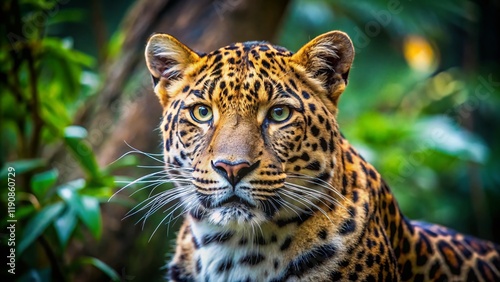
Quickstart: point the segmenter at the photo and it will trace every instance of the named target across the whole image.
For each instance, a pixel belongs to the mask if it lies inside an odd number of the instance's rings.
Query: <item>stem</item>
[[[20,41],[15,45],[11,45],[9,52],[9,56],[13,62],[13,68],[9,70],[8,74],[2,78],[7,87],[12,93],[19,104],[24,110],[26,105],[28,104],[28,100],[24,94],[23,96],[23,88],[19,80],[19,70],[21,65],[24,60],[23,56],[26,52],[27,44],[26,46],[26,41]],[[18,1],[9,1],[2,6],[5,17],[2,17],[2,23],[6,25],[6,30],[18,36],[23,36],[20,9]],[[15,123],[18,129],[19,136],[18,140],[17,153],[20,158],[28,158],[30,154],[27,145],[28,141],[29,141],[25,134],[26,119],[16,119]]]
[[[19,81],[17,66],[15,66],[15,69],[10,71],[9,76],[5,78],[5,84],[7,89],[11,91],[15,98],[19,106],[23,108],[27,101],[26,100],[22,93]],[[24,133],[24,119],[16,119],[15,122],[17,128],[19,132],[18,145],[18,156],[21,158],[26,158],[27,153],[26,142],[26,137]],[[9,77],[12,78],[13,82],[11,84],[9,81]]]
[[[106,59],[107,55],[107,39],[108,35],[104,18],[102,8],[101,2],[96,0],[92,0],[91,3],[92,11],[93,9],[92,18],[93,28],[96,36],[96,40],[98,52],[98,59],[99,65],[103,65]]]
[[[30,146],[30,155],[29,157],[33,158],[37,157],[40,143],[41,131],[44,123],[41,117],[40,112],[40,105],[38,92],[37,85],[37,75],[35,67],[34,50],[35,49],[29,48],[26,53],[27,53],[28,66],[29,72],[29,76],[31,95],[32,99],[30,105],[30,109],[32,114],[33,126],[33,132],[31,141]]]
[[[52,271],[52,280],[55,281],[67,281],[61,266],[59,263],[55,253],[52,250],[49,243],[48,242],[44,237],[45,236],[40,236],[38,240],[42,246],[50,262]]]

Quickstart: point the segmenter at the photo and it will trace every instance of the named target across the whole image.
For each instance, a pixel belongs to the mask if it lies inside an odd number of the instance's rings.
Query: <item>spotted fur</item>
[[[185,211],[185,219],[177,239],[175,255],[169,265],[168,279],[172,281],[444,281],[500,281],[499,246],[439,226],[410,221],[403,216],[389,188],[374,167],[365,161],[340,133],[336,119],[338,100],[348,81],[348,74],[355,54],[351,41],[343,32],[334,31],[316,37],[294,54],[286,49],[263,42],[236,43],[205,54],[196,53],[169,35],[158,34],[150,38],[146,50],[146,61],[153,78],[155,91],[165,111],[162,124],[166,170],[178,183],[178,187],[159,195],[154,205],[164,205],[179,197]]]

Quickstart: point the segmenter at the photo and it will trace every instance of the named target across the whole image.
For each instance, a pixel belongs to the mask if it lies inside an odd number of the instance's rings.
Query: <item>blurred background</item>
[[[5,0],[1,2],[0,51],[0,164],[2,221],[1,226],[1,256],[9,256],[12,238],[7,219],[15,219],[15,275],[9,274],[2,263],[2,281],[161,281],[180,219],[167,224],[163,209],[143,221],[147,209],[127,218],[127,212],[146,199],[153,188],[149,183],[137,183],[111,196],[128,182],[161,170],[161,141],[158,127],[161,114],[143,59],[143,50],[148,37],[155,32],[170,33],[196,50],[207,52],[235,41],[267,40],[295,51],[309,40],[326,31],[341,30],[350,35],[357,50],[348,88],[341,98],[339,121],[344,134],[380,172],[392,188],[404,213],[410,218],[444,224],[457,230],[500,243],[500,16],[500,2],[491,0],[421,0],[356,1],[342,0],[197,0],[84,1],[80,0]],[[164,185],[155,189],[169,189]]]

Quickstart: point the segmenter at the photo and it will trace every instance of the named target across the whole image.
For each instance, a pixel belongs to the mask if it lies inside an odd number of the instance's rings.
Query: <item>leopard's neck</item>
[[[265,223],[252,229],[230,229],[190,218],[190,224],[191,234],[194,246],[193,255],[196,259],[195,266],[199,277],[203,277],[209,281],[245,281],[250,277],[256,281],[267,281],[269,277],[278,277],[288,269],[287,259],[283,260],[283,253],[290,249],[293,240],[291,234],[295,234],[295,225],[291,224],[279,229],[275,224]]]
[[[383,231],[387,237],[388,243],[392,248],[391,250],[398,261],[404,261],[405,259],[400,251],[404,241],[414,236],[414,231],[412,226],[402,213],[395,198],[388,185],[382,177],[371,164],[364,160],[362,156],[349,144],[347,140],[341,139],[340,141],[339,152],[336,157],[336,163],[339,164],[337,171],[334,185],[341,188],[341,193],[354,204],[363,205],[368,214],[367,223],[372,220],[376,226],[381,226]],[[362,194],[369,199],[363,203],[359,200]]]

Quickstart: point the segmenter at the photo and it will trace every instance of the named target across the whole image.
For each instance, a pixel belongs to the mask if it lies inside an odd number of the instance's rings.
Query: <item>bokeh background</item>
[[[1,248],[2,257],[9,255],[8,204],[15,203],[11,218],[16,219],[16,275],[8,274],[2,262],[2,281],[161,281],[179,221],[164,222],[168,206],[151,215],[145,209],[127,218],[127,213],[147,198],[157,183],[152,176],[115,194],[126,183],[161,170],[161,149],[159,126],[161,112],[142,58],[147,37],[156,32],[170,33],[198,51],[206,52],[235,41],[267,40],[295,51],[313,37],[330,30],[342,30],[350,35],[357,50],[348,88],[341,98],[339,120],[343,133],[383,175],[398,198],[402,210],[410,218],[440,223],[469,234],[500,242],[500,16],[500,2],[492,0],[420,0],[357,1],[343,0],[183,0],[90,1],[76,0],[3,0],[0,5],[0,114]],[[9,199],[8,188],[15,185],[15,200]],[[8,174],[8,167],[15,169],[15,177]],[[155,189],[168,189],[168,184]]]

